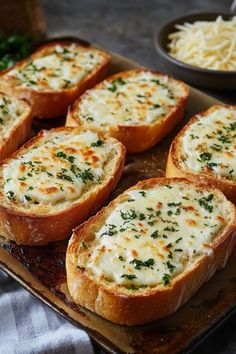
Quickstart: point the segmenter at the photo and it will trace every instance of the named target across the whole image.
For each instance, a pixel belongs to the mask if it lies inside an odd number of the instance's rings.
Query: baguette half
[[[0,92],[0,132],[1,136],[0,141],[0,160],[2,160],[8,156],[14,151],[22,144],[25,142],[29,134],[31,127],[32,115],[31,108],[25,100],[21,100],[16,97],[5,94]]]
[[[46,131],[42,131],[7,159],[0,166],[0,234],[6,238],[14,241],[19,244],[34,245],[43,245],[53,241],[64,239],[71,234],[72,229],[101,207],[107,199],[119,179],[123,169],[125,154],[125,149],[122,144],[113,138],[105,137],[102,133],[95,131],[89,131],[79,128],[70,128],[63,127]]]
[[[217,269],[224,267],[235,245],[236,239],[236,211],[234,205],[226,199],[222,192],[210,186],[204,186],[185,179],[154,178],[139,183],[125,192],[82,225],[75,229],[68,246],[66,257],[67,282],[70,293],[76,304],[81,305],[113,322],[125,325],[134,325],[156,320],[164,317],[174,312],[190,298],[214,273]]]
[[[166,170],[166,177],[185,177],[203,183],[210,183],[220,189],[226,196],[231,201],[236,205],[236,106],[222,105],[215,105],[209,109],[193,117],[188,123],[179,133],[173,141],[169,152]]]
[[[68,112],[66,126],[75,126],[96,127],[105,131],[111,136],[115,137],[125,145],[128,153],[134,153],[144,151],[157,143],[173,130],[173,129],[182,119],[189,92],[188,86],[181,82],[158,72],[142,69],[137,69],[115,74],[84,93],[73,105]]]
[[[90,47],[85,47],[77,43],[65,42],[52,42],[39,48],[28,58],[19,62],[13,67],[2,72],[0,76],[0,86],[1,90],[15,94],[21,98],[26,98],[32,106],[33,115],[42,118],[53,118],[65,114],[69,105],[73,103],[78,96],[104,78],[106,73],[110,57],[106,52]]]

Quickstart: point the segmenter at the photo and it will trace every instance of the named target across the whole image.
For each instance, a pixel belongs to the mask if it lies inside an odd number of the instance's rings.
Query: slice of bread
[[[167,316],[175,311],[191,297],[214,273],[217,269],[224,266],[234,247],[236,240],[236,210],[233,204],[226,199],[222,192],[210,186],[199,185],[185,179],[177,179],[157,178],[140,182],[125,192],[82,225],[75,229],[72,237],[69,242],[66,258],[67,280],[70,293],[75,302],[116,323],[130,325],[140,324]]]
[[[53,241],[63,239],[70,235],[73,228],[102,206],[119,179],[123,169],[125,154],[125,147],[114,138],[105,137],[102,133],[95,131],[88,131],[81,128],[68,128],[63,127],[41,132],[3,162],[0,166],[0,234],[8,239],[13,240],[19,244],[36,245],[43,245]]]
[[[30,105],[25,100],[21,100],[14,96],[5,94],[0,92],[0,132],[1,136],[0,141],[0,160],[2,160],[8,156],[14,151],[22,144],[26,141],[30,131],[32,118]]]
[[[66,42],[52,42],[41,47],[28,58],[16,64],[13,68],[3,71],[0,76],[0,89],[7,92],[14,92],[18,97],[27,99],[32,106],[34,116],[41,118],[53,118],[65,114],[69,105],[73,103],[78,96],[104,78],[106,73],[110,57],[106,52],[90,47],[85,47],[76,43]]]
[[[229,200],[236,204],[236,106],[216,105],[206,111],[194,116],[175,138],[170,148],[166,170],[167,177],[185,177],[197,182],[213,184],[223,192]]]
[[[144,151],[157,143],[175,127],[179,123],[182,118],[189,92],[188,86],[183,83],[158,72],[142,69],[137,69],[119,73],[110,77],[84,93],[73,105],[68,112],[66,126],[74,126],[81,125],[87,127],[98,127],[123,143],[127,147],[127,152],[134,153]]]

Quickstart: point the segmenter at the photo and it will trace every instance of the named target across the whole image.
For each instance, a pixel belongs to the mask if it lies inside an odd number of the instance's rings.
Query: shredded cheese
[[[168,45],[169,49],[169,54],[179,60],[188,64],[199,67],[216,70],[236,70],[236,16],[233,16],[231,20],[224,21],[220,15],[215,21],[197,21],[191,24],[189,23],[184,23],[184,25],[176,25],[177,32],[172,33],[167,38],[171,41]]]

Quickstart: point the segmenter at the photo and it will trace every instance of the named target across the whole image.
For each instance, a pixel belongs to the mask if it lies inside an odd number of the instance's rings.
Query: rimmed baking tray
[[[72,323],[86,330],[92,338],[105,350],[110,353],[144,353],[171,354],[188,352],[236,309],[236,269],[235,265],[236,251],[224,269],[217,272],[211,280],[201,288],[191,300],[174,314],[165,319],[154,322],[146,325],[130,327],[116,325],[85,309],[77,307],[70,298],[66,284],[65,264],[64,263],[67,241],[53,243],[44,247],[35,247],[19,246],[14,243],[7,242],[0,236],[0,268],[9,274],[30,292]],[[123,176],[116,189],[111,195],[111,199],[138,181],[147,178],[163,175],[168,151],[171,141],[183,124],[194,114],[206,109],[219,101],[191,87],[184,120],[174,132],[153,148],[140,154],[128,155]],[[109,74],[140,67],[140,65],[120,55],[112,53],[112,57]],[[44,128],[50,128],[64,123],[64,117],[57,120],[47,121],[34,120],[33,126],[34,132]]]

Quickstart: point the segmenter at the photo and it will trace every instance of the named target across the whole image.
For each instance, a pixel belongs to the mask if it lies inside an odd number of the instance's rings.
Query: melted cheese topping
[[[236,110],[232,108],[218,107],[218,108],[190,125],[181,138],[181,157],[180,164],[184,169],[199,173],[209,173],[218,176],[224,177],[231,180],[236,180]]]
[[[54,47],[50,47],[42,53],[40,57],[32,55],[25,63],[9,71],[6,75],[8,77],[15,80],[15,85],[26,87],[32,87],[33,89],[37,88],[39,90],[57,90],[68,89],[78,84],[93,70],[103,62],[102,52],[89,48],[78,47],[77,45],[72,44],[70,45],[55,45]]]
[[[210,193],[196,190],[191,185],[177,183],[164,186],[156,186],[150,189],[135,189],[128,192],[126,200],[115,207],[107,218],[104,224],[96,234],[95,239],[89,243],[83,243],[83,247],[89,254],[86,266],[90,273],[101,280],[112,282],[132,289],[161,284],[167,285],[174,277],[183,272],[188,265],[193,263],[196,256],[206,254],[210,257],[212,253],[211,244],[219,230],[225,226],[226,216],[217,197]],[[83,268],[83,257],[79,257],[77,264]]]
[[[26,107],[22,102],[17,99],[13,97],[11,97],[5,94],[0,93],[0,132],[1,136],[0,140],[4,140],[10,133],[13,128],[17,125],[18,125],[20,120],[22,116],[25,112]],[[28,110],[28,105],[27,108]]]
[[[2,173],[4,187],[3,191],[8,200],[21,205],[25,208],[31,208],[39,204],[44,205],[54,205],[68,201],[72,201],[82,196],[87,190],[100,183],[104,175],[104,169],[112,150],[111,143],[108,141],[100,140],[97,133],[86,131],[80,133],[52,132],[44,132],[44,136],[28,151],[4,165]]]
[[[199,67],[217,70],[236,70],[236,64],[235,60],[236,56],[236,39],[235,35],[236,31],[236,15],[230,20],[224,21],[220,15],[215,21],[197,21],[191,24],[186,22],[184,25],[176,25],[177,32],[170,34],[168,38],[170,39],[169,50],[170,55],[183,62]]]
[[[89,90],[83,97],[79,105],[79,110],[74,114],[78,117],[85,123],[100,126],[119,124],[125,125],[144,124],[151,123],[166,116],[175,106],[178,99],[183,94],[183,90],[179,83],[173,81],[166,76],[156,74],[146,71],[137,72],[132,70],[127,77],[123,78],[122,75],[113,81],[103,81],[97,88]]]

